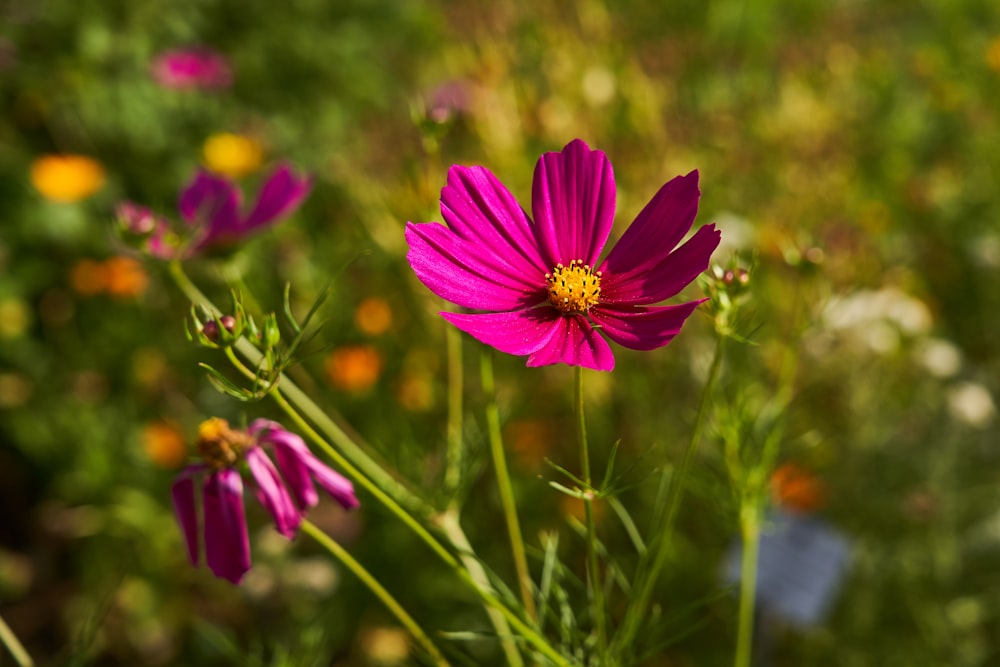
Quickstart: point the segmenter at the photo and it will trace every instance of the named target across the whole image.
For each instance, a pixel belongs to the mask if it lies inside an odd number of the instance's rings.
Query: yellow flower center
[[[553,272],[544,274],[548,284],[548,299],[551,304],[563,312],[569,314],[584,313],[599,302],[601,291],[600,287],[601,271],[593,272],[591,266],[584,264],[582,260],[572,260],[568,266],[557,264]]]
[[[232,466],[240,460],[253,441],[247,433],[231,429],[227,421],[219,418],[213,418],[200,423],[197,441],[197,448],[203,459],[212,467],[218,470]]]

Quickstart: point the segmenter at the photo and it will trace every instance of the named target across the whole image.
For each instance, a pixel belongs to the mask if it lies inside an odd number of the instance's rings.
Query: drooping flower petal
[[[203,489],[205,524],[206,562],[215,575],[238,584],[251,566],[249,542],[243,504],[243,486],[238,472],[232,468],[213,472],[207,479]]]
[[[244,234],[257,228],[274,222],[293,213],[309,194],[312,184],[312,178],[296,176],[289,165],[281,164],[267,180],[262,187],[254,207],[242,223],[241,229]]]
[[[641,272],[631,270],[621,273],[614,272],[606,261],[604,269],[605,275],[602,281],[602,302],[613,304],[643,305],[657,303],[674,296],[708,268],[711,256],[721,239],[721,234],[713,223],[700,228],[688,241],[665,257],[661,257],[657,263],[650,264]]]
[[[527,366],[532,367],[561,363],[604,371],[613,370],[615,362],[613,354],[607,342],[587,323],[586,319],[579,315],[558,317],[553,334],[544,346],[532,353],[527,362]]]
[[[542,155],[536,166],[532,194],[532,210],[542,244],[549,260],[549,267],[579,259],[592,266],[596,264],[613,225],[616,201],[616,189],[611,163],[602,151],[592,150],[582,141],[578,139],[571,142],[559,153],[552,152]]]
[[[601,306],[590,310],[591,318],[601,326],[601,331],[609,338],[624,347],[637,350],[651,350],[667,344],[680,330],[685,321],[700,303],[705,302],[704,299],[676,305],[659,307]]]
[[[175,515],[180,525],[191,564],[197,566],[199,562],[198,521],[195,494],[194,476],[207,468],[202,464],[194,464],[184,468],[171,486],[171,496]]]
[[[239,210],[241,202],[241,194],[237,187],[224,178],[200,169],[194,178],[181,193],[178,202],[179,211],[186,222],[191,225],[211,225],[215,230],[233,232],[239,228]]]
[[[555,263],[541,255],[533,226],[521,206],[502,183],[485,167],[471,167],[453,166],[448,173],[447,185],[441,191],[441,210],[444,220],[453,231],[467,241],[476,244],[478,252],[492,255],[495,264],[508,265],[514,271],[511,280],[521,283],[525,276],[539,276],[550,270]]]
[[[442,312],[441,316],[459,329],[469,334],[481,342],[494,347],[502,352],[515,355],[529,355],[546,345],[558,329],[560,316],[557,311],[551,308],[535,308],[535,309],[498,313],[470,314]]]
[[[428,223],[407,223],[406,238],[410,248],[407,258],[418,277],[431,291],[442,298],[467,308],[490,310],[512,310],[536,304],[544,300],[544,273],[533,276],[519,275],[512,267],[497,264],[495,256],[484,254],[479,245],[465,241],[443,225]]]
[[[272,516],[275,522],[275,526],[279,533],[290,539],[294,537],[301,521],[301,514],[294,504],[277,469],[260,447],[253,447],[246,455],[246,461],[256,483],[256,494],[259,501]]]

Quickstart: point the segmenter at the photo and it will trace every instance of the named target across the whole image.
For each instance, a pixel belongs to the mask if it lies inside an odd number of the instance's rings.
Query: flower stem
[[[449,325],[446,330],[446,337],[448,368],[448,407],[446,463],[444,483],[448,497],[454,497],[461,484],[464,448],[463,437],[463,367],[461,331]]]
[[[660,536],[650,546],[645,556],[651,556],[653,560],[644,559],[640,561],[640,569],[635,586],[635,592],[616,641],[619,650],[632,650],[635,638],[645,617],[653,590],[669,555],[675,521],[682,500],[684,485],[699,444],[708,406],[720,371],[724,352],[725,336],[718,334],[714,353],[706,383],[702,393],[691,435],[678,474],[674,477],[672,468],[664,466],[661,472],[660,489],[669,485],[670,491],[665,509],[661,507],[654,507],[653,531]],[[664,496],[659,492],[658,497]]]
[[[734,660],[734,667],[750,667],[752,651],[757,581],[760,532],[760,520],[757,504],[744,499],[740,514],[742,543],[740,593],[737,644]]]
[[[585,486],[583,498],[585,512],[588,589],[597,637],[598,654],[604,656],[607,645],[606,613],[604,599],[604,587],[601,580],[597,549],[596,525],[593,510],[593,492],[589,450],[584,407],[583,380],[583,368],[578,365],[575,369],[575,399],[582,478]]]
[[[418,643],[427,651],[434,663],[440,667],[448,667],[449,664],[436,646],[415,621],[386,589],[356,560],[339,544],[306,519],[301,522],[301,530],[310,536],[326,549],[358,578],[385,606],[411,634]]]
[[[1,616],[0,619],[0,641],[8,650],[14,659],[20,667],[33,667],[34,662],[17,637]]]
[[[490,447],[496,475],[501,501],[511,543],[512,553],[522,601],[528,618],[533,621],[537,616],[531,582],[512,484],[506,462],[500,424],[499,409],[497,405],[492,349],[483,348],[480,358],[481,384],[487,397],[486,413]]]

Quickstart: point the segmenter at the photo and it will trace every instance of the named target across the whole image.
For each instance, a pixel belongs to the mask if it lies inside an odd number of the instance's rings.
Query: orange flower
[[[81,259],[74,264],[70,271],[69,280],[71,288],[79,294],[86,296],[92,296],[100,293],[106,289],[107,283],[107,272],[103,263],[90,259]]]
[[[358,329],[364,333],[373,336],[379,335],[387,331],[392,326],[392,310],[388,303],[382,299],[375,297],[364,299],[357,307],[354,314],[354,322]]]
[[[80,155],[47,155],[38,158],[31,164],[30,177],[32,184],[43,196],[52,201],[63,203],[75,202],[90,196],[104,186],[105,172],[101,164],[91,158]]]
[[[550,456],[553,442],[557,436],[550,424],[541,420],[514,421],[504,427],[504,439],[515,463],[521,467],[530,470],[538,470],[542,468],[546,457]]]
[[[133,258],[125,256],[117,256],[104,261],[104,266],[107,292],[113,296],[123,298],[138,296],[145,292],[149,281],[148,275],[141,262]]]
[[[402,375],[396,389],[396,399],[404,409],[413,412],[419,412],[427,410],[433,406],[435,397],[433,384],[428,375],[411,372],[407,372]]]
[[[166,421],[155,421],[148,424],[143,428],[142,435],[143,448],[152,462],[159,467],[167,469],[175,469],[184,463],[187,457],[187,453],[184,436],[176,426]]]
[[[255,171],[261,166],[263,159],[263,151],[261,145],[256,139],[247,136],[229,133],[221,133],[210,136],[203,145],[203,155],[205,163],[209,170],[233,178],[239,178]]]
[[[382,369],[382,358],[378,351],[370,345],[352,345],[334,349],[327,358],[325,364],[326,373],[335,387],[345,391],[363,391],[371,388],[378,379]]]
[[[826,500],[826,487],[813,473],[794,463],[789,462],[782,465],[773,472],[770,481],[772,500],[778,505],[786,509],[802,513],[811,513],[816,511],[824,505]]]

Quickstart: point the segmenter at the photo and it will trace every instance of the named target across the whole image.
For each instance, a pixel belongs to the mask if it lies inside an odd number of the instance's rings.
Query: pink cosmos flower
[[[242,193],[237,185],[223,177],[201,169],[181,193],[178,204],[180,213],[187,226],[180,236],[187,237],[186,242],[182,241],[165,219],[152,214],[149,209],[130,202],[122,202],[117,209],[121,225],[127,230],[143,225],[153,225],[147,240],[147,249],[154,256],[164,259],[186,258],[215,251],[224,251],[249,236],[264,229],[294,212],[310,192],[313,179],[295,175],[290,166],[282,163],[266,180],[252,208],[247,213],[242,210]]]
[[[238,584],[251,566],[248,534],[243,505],[243,483],[239,468],[245,461],[255,485],[255,495],[272,517],[279,533],[292,540],[307,509],[318,503],[314,480],[346,509],[356,508],[359,504],[350,481],[329,468],[313,455],[300,437],[281,428],[279,423],[262,419],[254,421],[246,431],[232,430],[225,420],[215,418],[204,422],[199,429],[198,446],[204,462],[187,466],[179,475],[171,489],[174,510],[183,533],[190,561],[196,567],[199,563],[199,526],[194,478],[207,474],[203,486],[203,529],[206,563],[215,575]],[[278,466],[268,457],[265,448],[271,450]]]
[[[608,371],[614,368],[614,356],[605,337],[629,349],[650,350],[668,344],[702,300],[667,306],[654,305],[674,296],[706,269],[721,236],[713,224],[703,226],[684,244],[676,247],[693,226],[700,194],[697,171],[670,180],[656,193],[603,261],[599,261],[613,224],[616,191],[611,164],[605,154],[576,139],[559,152],[544,153],[535,167],[532,197],[533,222],[501,182],[487,168],[452,166],[441,196],[441,211],[447,226],[431,223],[407,224],[408,259],[418,278],[435,294],[462,307],[487,313],[441,313],[443,318],[480,341],[508,354],[528,355],[528,367],[561,363]]]
[[[218,89],[227,88],[232,85],[233,77],[229,63],[223,55],[205,48],[189,48],[166,51],[157,56],[152,65],[152,76],[159,85],[172,89]]]

